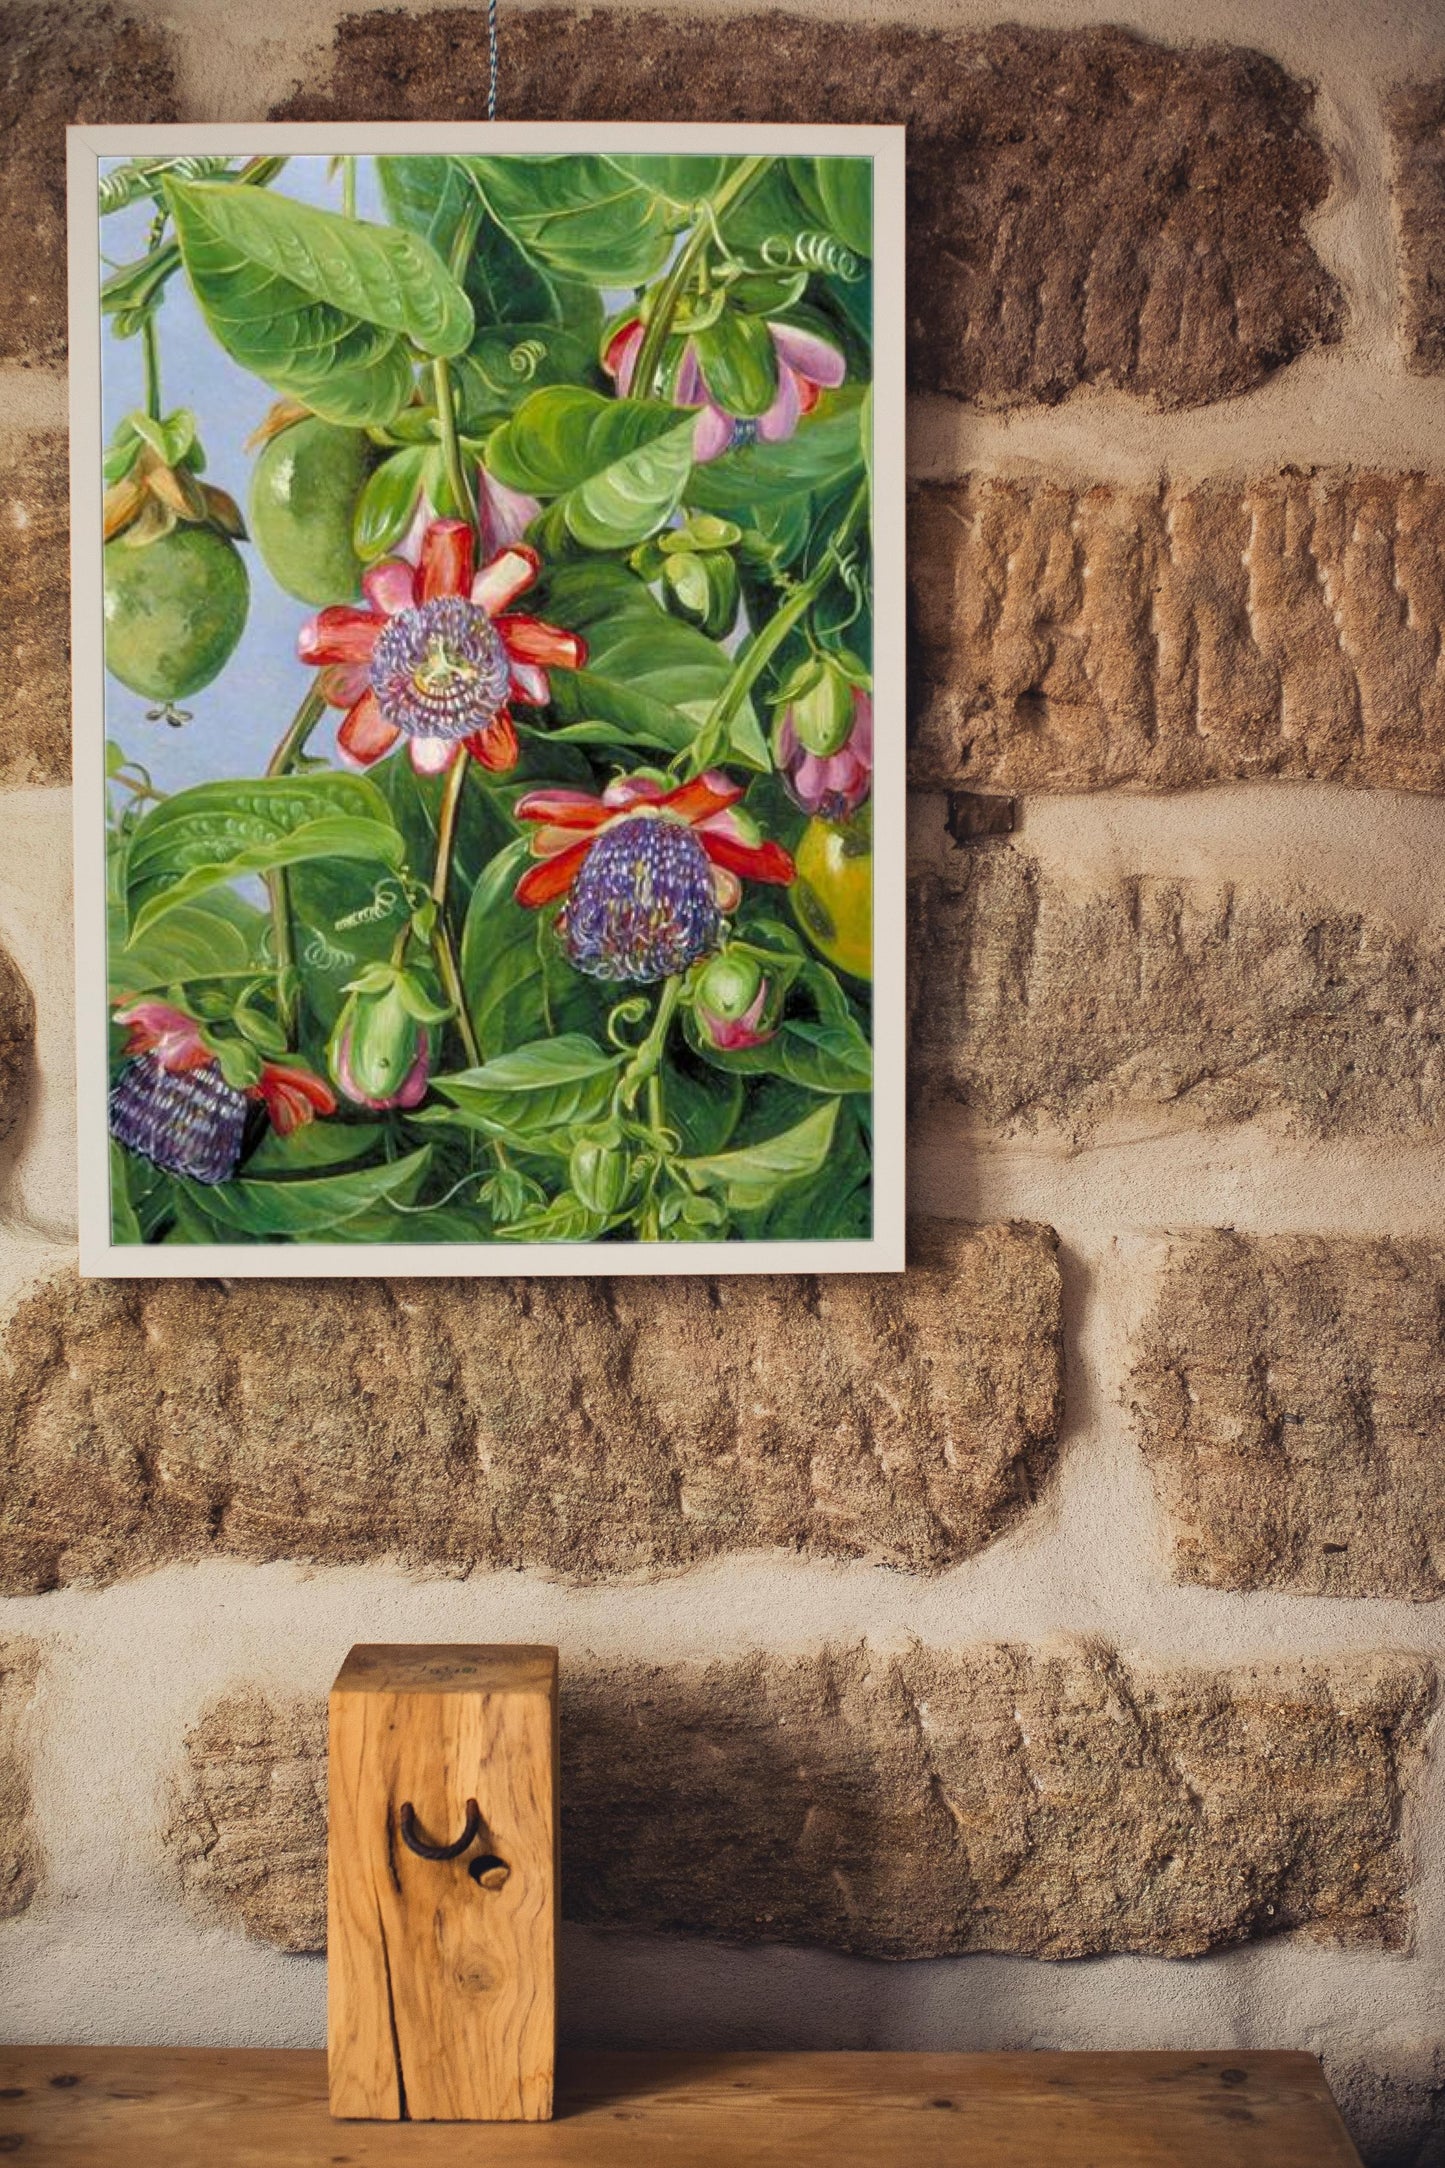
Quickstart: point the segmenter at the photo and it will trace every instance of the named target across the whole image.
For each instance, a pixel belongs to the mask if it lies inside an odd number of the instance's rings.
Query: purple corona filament
[[[485,728],[506,702],[511,666],[501,638],[485,610],[460,596],[443,596],[402,611],[385,622],[377,638],[370,663],[370,681],[385,720],[409,737],[455,741]]]
[[[665,817],[638,815],[603,832],[588,853],[557,922],[567,957],[580,971],[604,980],[649,982],[681,972],[718,946],[722,924],[710,865],[702,845],[690,827]]]
[[[109,1097],[109,1131],[120,1143],[167,1172],[211,1185],[229,1179],[239,1159],[247,1111],[246,1097],[227,1083],[215,1066],[170,1072],[153,1053],[144,1053],[123,1064]]]

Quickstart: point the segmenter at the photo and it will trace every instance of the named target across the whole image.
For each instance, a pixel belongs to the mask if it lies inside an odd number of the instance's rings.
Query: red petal
[[[538,907],[556,899],[568,890],[592,846],[593,839],[588,838],[556,856],[534,866],[523,875],[514,892],[515,900],[527,907]]]
[[[597,828],[613,816],[611,810],[596,798],[583,792],[560,789],[531,791],[518,800],[514,810],[517,819],[543,822],[562,828],[589,830]]]
[[[510,770],[517,762],[519,750],[515,728],[510,714],[505,708],[500,710],[483,730],[472,734],[464,741],[468,751],[484,767],[495,772]]]
[[[543,666],[579,669],[585,664],[587,653],[586,643],[579,635],[553,626],[542,620],[522,614],[497,616],[494,622],[510,654],[518,660]]]
[[[700,837],[705,853],[712,862],[743,877],[778,885],[789,885],[795,877],[795,868],[791,856],[775,842],[768,841],[758,845],[748,845],[711,832],[701,832]]]
[[[345,756],[360,766],[370,766],[392,749],[401,733],[382,714],[374,692],[369,691],[350,710],[338,731],[338,745]]]
[[[335,1096],[321,1079],[304,1070],[267,1064],[263,1070],[260,1081],[250,1095],[263,1098],[272,1126],[285,1137],[312,1119],[315,1112],[334,1114],[338,1105]]]
[[[429,525],[423,538],[418,586],[421,600],[428,601],[440,597],[467,595],[471,585],[474,556],[474,534],[469,522],[460,520],[438,520]]]
[[[710,771],[667,794],[658,802],[670,812],[683,820],[695,823],[705,820],[737,803],[744,795],[743,788],[715,771]]]
[[[303,626],[298,637],[298,653],[303,662],[322,665],[363,662],[370,659],[377,637],[386,621],[383,616],[351,606],[336,605],[324,608]]]

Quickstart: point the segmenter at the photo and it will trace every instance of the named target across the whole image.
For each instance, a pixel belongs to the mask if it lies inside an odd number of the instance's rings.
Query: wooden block
[[[328,2065],[331,2114],[338,2119],[543,2121],[553,2114],[558,1882],[557,1651],[542,1646],[362,1645],[351,1650],[330,1695],[328,1874]],[[454,1849],[450,1858],[421,1857],[415,1845]],[[459,1849],[474,1800],[481,1822]]]

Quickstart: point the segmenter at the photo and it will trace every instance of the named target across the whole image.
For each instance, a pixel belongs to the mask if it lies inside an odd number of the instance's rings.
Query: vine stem
[[[141,337],[144,370],[145,408],[149,420],[160,422],[162,413],[158,332],[154,309],[148,309],[142,318]]]
[[[275,869],[266,876],[275,955],[277,1015],[289,1045],[294,1041],[297,1019],[296,962],[288,877],[284,869]],[[289,773],[325,711],[325,703],[314,686],[309,688],[287,729],[272,754],[265,771],[267,778],[279,778]]]
[[[711,199],[673,263],[657,293],[638,356],[631,387],[632,396],[643,399],[652,396],[664,350],[680,300],[717,221],[747,195],[774,163],[772,155],[756,155],[743,159]]]
[[[437,850],[430,890],[437,914],[432,944],[438,970],[447,997],[454,1007],[456,1024],[470,1067],[481,1067],[484,1056],[467,1008],[456,950],[447,917],[447,895],[461,800],[470,760],[464,748],[459,748],[445,779],[438,826]]]
[[[639,1044],[620,1083],[618,1097],[629,1107],[635,1104],[638,1092],[645,1082],[648,1089],[648,1124],[655,1132],[660,1131],[663,1113],[659,1071],[668,1036],[681,994],[682,979],[672,975],[665,982],[652,1023],[646,1036]]]
[[[475,523],[476,508],[475,501],[467,487],[457,426],[449,363],[443,356],[432,361],[432,371],[441,441],[448,482],[457,505],[457,515]]]
[[[702,773],[725,752],[731,726],[746,697],[781,645],[824,589],[841,561],[843,550],[870,501],[867,481],[859,485],[813,574],[796,586],[763,628],[755,636],[695,738],[689,756],[692,774]]]

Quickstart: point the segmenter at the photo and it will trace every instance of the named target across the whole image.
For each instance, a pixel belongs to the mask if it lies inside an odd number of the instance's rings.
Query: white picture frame
[[[69,129],[69,273],[75,873],[81,1274],[89,1277],[599,1275],[899,1271],[905,1263],[905,596],[904,131],[900,128],[540,124],[510,123],[83,127]],[[873,774],[872,1234],[855,1239],[309,1241],[116,1240],[112,1214],[108,1112],[113,1062],[107,939],[107,695],[102,534],[104,409],[100,178],[117,161],[175,157],[356,159],[463,155],[750,156],[870,159],[873,173],[872,602],[875,751]]]

